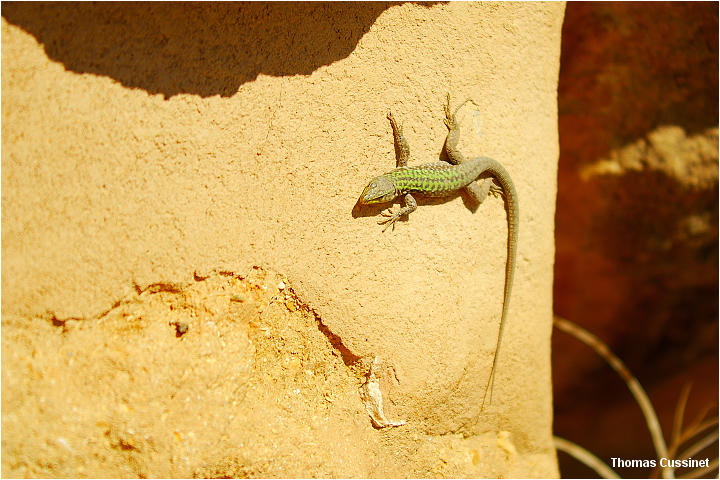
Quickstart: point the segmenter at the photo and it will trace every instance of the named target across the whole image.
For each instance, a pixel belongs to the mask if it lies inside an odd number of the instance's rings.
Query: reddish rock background
[[[693,418],[704,405],[715,405],[713,415],[717,415],[718,365],[718,3],[611,3],[568,3],[564,22],[559,93],[560,154],[556,226],[555,313],[579,324],[602,338],[640,380],[656,407],[666,438],[670,433],[674,408],[683,385],[693,382],[686,417]],[[553,338],[553,365],[555,401],[555,434],[580,444],[609,463],[611,458],[655,458],[651,440],[639,409],[624,383],[592,350],[556,329]],[[558,454],[563,477],[595,475],[564,454]],[[634,477],[649,475],[650,471],[615,469],[620,475]]]

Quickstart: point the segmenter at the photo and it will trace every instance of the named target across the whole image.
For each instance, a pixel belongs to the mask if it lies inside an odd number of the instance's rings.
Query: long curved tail
[[[486,398],[490,394],[488,403],[492,403],[492,392],[494,387],[495,371],[505,326],[513,282],[516,263],[519,222],[519,212],[517,192],[508,172],[500,163],[487,157],[482,159],[488,162],[485,171],[491,174],[496,178],[503,190],[507,211],[508,234],[507,243],[507,254],[503,305],[495,352],[488,381],[480,410],[484,409]]]

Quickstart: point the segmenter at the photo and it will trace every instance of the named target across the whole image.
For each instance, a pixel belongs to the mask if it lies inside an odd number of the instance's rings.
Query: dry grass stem
[[[692,471],[679,477],[681,478],[687,478],[689,479],[694,478],[698,478],[718,468],[718,458],[712,460],[707,467],[700,468]]]
[[[679,459],[684,459],[689,458],[698,453],[710,445],[718,439],[718,432],[714,431],[693,444],[686,450],[676,457]]]
[[[645,418],[656,452],[657,458],[667,458],[668,450],[657,415],[646,393],[637,378],[633,376],[624,364],[609,348],[606,344],[593,334],[572,322],[555,315],[553,324],[561,330],[575,337],[595,350],[624,380],[638,404]],[[671,468],[663,468],[663,478],[674,478]]]
[[[600,459],[584,448],[570,441],[554,435],[553,439],[556,449],[564,452],[570,455],[596,472],[603,478],[609,478],[616,479],[621,477]]]
[[[684,415],[692,384],[688,383],[683,387],[675,412],[673,424],[673,429],[670,443],[672,445],[676,445],[680,443],[679,439],[682,432],[682,427],[684,420]]]

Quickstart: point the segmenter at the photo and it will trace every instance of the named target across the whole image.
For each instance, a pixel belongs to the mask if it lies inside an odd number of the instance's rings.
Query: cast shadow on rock
[[[49,58],[62,64],[69,71],[107,76],[130,88],[140,88],[151,94],[163,94],[166,99],[178,94],[193,94],[205,97],[217,95],[228,97],[236,93],[241,85],[255,79],[261,74],[273,76],[308,75],[317,69],[347,57],[383,11],[393,4],[383,3],[253,3],[180,3],[176,4],[150,3],[93,4],[89,3],[3,3],[2,14],[5,20],[33,35],[42,45]]]

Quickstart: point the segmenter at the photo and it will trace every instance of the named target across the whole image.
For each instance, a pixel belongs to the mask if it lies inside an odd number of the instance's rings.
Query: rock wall
[[[620,356],[648,391],[669,439],[674,410],[684,384],[693,382],[687,413],[688,421],[707,405],[717,405],[718,374],[718,5],[710,3],[681,3],[644,5],[628,3],[569,3],[564,24],[559,94],[560,158],[557,212],[555,283],[555,312],[597,334]],[[595,353],[566,334],[558,332],[553,337],[556,434],[577,442],[608,462],[610,458],[656,458],[648,431],[639,409],[623,382]],[[571,477],[591,475],[591,471],[578,468],[576,463],[561,456],[563,474]],[[617,469],[623,477],[649,476],[649,470]]]
[[[61,455],[41,459],[13,433],[12,378],[25,377],[41,383],[21,391],[46,391],[48,382],[102,382],[94,378],[76,377],[28,376],[26,359],[34,348],[14,344],[12,339],[64,334],[94,342],[72,350],[82,357],[102,348],[135,357],[147,354],[96,323],[153,285],[175,285],[176,295],[190,295],[199,279],[221,274],[242,278],[256,265],[280,273],[318,319],[314,328],[321,330],[357,388],[368,372],[358,368],[377,358],[386,416],[407,421],[404,427],[376,431],[355,404],[344,403],[349,418],[360,423],[363,436],[425,454],[420,464],[372,469],[349,454],[350,469],[337,460],[331,472],[340,476],[556,476],[551,434],[550,349],[554,211],[558,147],[556,94],[563,4],[250,4],[124,5],[6,4],[2,11],[2,255],[3,354],[23,352],[10,370],[3,369],[3,475],[56,475],[74,470],[72,464],[54,470]],[[466,104],[461,146],[468,156],[489,155],[501,161],[513,176],[520,198],[520,236],[517,272],[491,406],[480,408],[494,353],[501,308],[506,256],[506,213],[502,199],[490,198],[473,212],[461,196],[427,203],[383,235],[375,212],[353,216],[354,205],[366,182],[396,165],[387,111],[403,123],[415,164],[439,159],[444,139],[443,107],[448,91],[456,104],[470,96],[478,105]],[[258,456],[265,451],[218,450],[210,460],[202,446],[178,430],[191,463],[167,465],[168,443],[149,441],[149,423],[129,424],[115,396],[107,395],[107,418],[86,433],[90,440],[132,455],[122,470],[87,470],[99,475],[241,475],[317,476],[328,474],[309,456],[285,449],[298,463]],[[294,421],[277,431],[284,445],[305,445],[301,452],[318,448]],[[165,334],[174,342],[178,326],[162,315],[153,316],[158,325],[145,325],[135,335]],[[193,356],[211,355],[219,363],[233,360],[196,340]],[[144,376],[116,388],[151,389],[153,383]],[[120,365],[125,371],[162,364],[162,355],[133,366]],[[182,338],[208,333],[196,318]],[[239,402],[237,416],[252,413],[231,390],[227,402]],[[78,322],[96,333],[80,338],[70,332]],[[197,398],[208,398],[201,380],[195,381]],[[272,436],[258,434],[257,440],[272,446]],[[62,346],[64,337],[47,339],[48,345]],[[59,408],[71,412],[73,405],[62,399]],[[216,298],[233,301],[219,289]],[[69,445],[82,456],[83,445]]]

